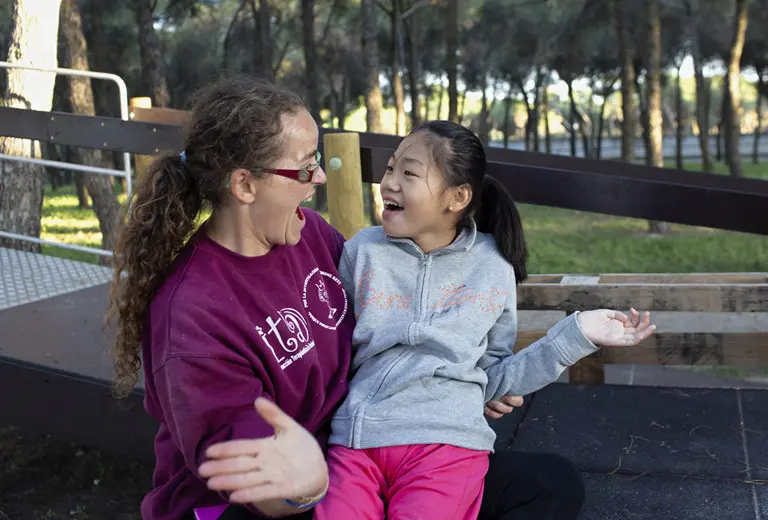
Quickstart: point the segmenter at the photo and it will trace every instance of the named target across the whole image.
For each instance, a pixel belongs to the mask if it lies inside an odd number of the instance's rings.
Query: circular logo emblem
[[[298,179],[303,182],[304,182],[308,181],[310,176],[308,172],[303,170],[298,173]]]
[[[348,302],[346,293],[340,280],[336,276],[316,268],[305,278],[303,289],[303,304],[310,319],[320,326],[329,330],[335,330],[345,317],[348,309]]]

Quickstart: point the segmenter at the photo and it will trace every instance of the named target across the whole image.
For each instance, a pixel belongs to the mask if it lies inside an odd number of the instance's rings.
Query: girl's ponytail
[[[512,266],[514,270],[516,283],[522,283],[527,277],[526,265],[528,254],[521,219],[512,197],[504,187],[495,178],[485,175],[478,205],[476,207],[475,219],[477,224],[478,230],[492,235],[500,252]]]
[[[146,176],[139,185],[134,198],[131,202],[128,216],[121,229],[116,250],[115,275],[110,289],[107,322],[112,318],[117,318],[117,330],[115,350],[115,392],[122,397],[137,383],[140,366],[141,333],[151,300],[165,277],[169,268],[194,229],[196,219],[202,207],[202,198],[194,180],[180,156],[173,155],[158,159],[151,165]]]

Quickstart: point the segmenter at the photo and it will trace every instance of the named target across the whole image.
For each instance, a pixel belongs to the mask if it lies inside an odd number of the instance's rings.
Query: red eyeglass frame
[[[261,168],[251,169],[250,171],[256,174],[263,173],[268,173],[285,177],[300,181],[300,182],[311,183],[317,170],[321,167],[321,153],[317,150],[315,157],[315,162],[314,164],[303,169],[287,169]]]

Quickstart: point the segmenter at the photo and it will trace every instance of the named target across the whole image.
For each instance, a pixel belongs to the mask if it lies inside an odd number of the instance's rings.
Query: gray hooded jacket
[[[353,300],[357,321],[353,337],[353,375],[348,395],[333,419],[330,443],[358,449],[414,444],[446,444],[491,452],[496,437],[483,415],[484,403],[506,394],[527,395],[555,381],[564,369],[598,349],[582,333],[575,314],[557,323],[543,338],[515,355],[512,350],[516,337],[517,321],[514,270],[498,251],[492,236],[478,232],[472,221],[450,245],[425,255],[412,240],[388,238],[381,227],[366,228],[346,243],[339,267],[342,282]]]

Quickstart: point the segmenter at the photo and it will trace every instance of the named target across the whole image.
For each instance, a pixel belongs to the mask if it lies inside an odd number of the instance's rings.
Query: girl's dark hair
[[[521,284],[527,277],[526,265],[528,254],[521,219],[512,197],[500,183],[486,174],[487,162],[484,148],[480,140],[472,131],[461,125],[448,121],[429,121],[420,126],[413,132],[423,132],[430,147],[435,164],[442,172],[448,186],[460,186],[466,184],[472,188],[473,197],[464,214],[475,218],[478,230],[492,235],[502,256],[513,266],[516,282]]]
[[[252,169],[266,166],[281,156],[282,115],[299,113],[306,106],[298,95],[265,81],[244,77],[223,79],[197,92],[192,98],[191,119],[185,132],[184,158],[178,154],[165,156],[155,161],[138,184],[126,220],[122,225],[116,250],[115,273],[110,292],[107,325],[116,317],[117,331],[114,352],[115,377],[114,384],[117,395],[125,396],[137,382],[140,368],[141,335],[151,301],[166,276],[173,262],[195,229],[197,220],[204,206],[215,209],[226,200],[227,186],[231,172],[238,168]]]

